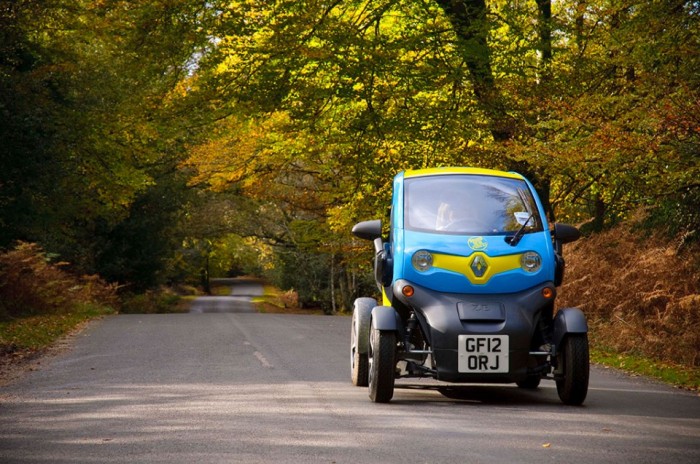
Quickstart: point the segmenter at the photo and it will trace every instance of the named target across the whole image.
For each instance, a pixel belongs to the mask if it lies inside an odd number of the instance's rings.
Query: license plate
[[[509,372],[509,337],[506,335],[489,336],[485,335],[458,335],[458,371],[461,373],[505,373]]]

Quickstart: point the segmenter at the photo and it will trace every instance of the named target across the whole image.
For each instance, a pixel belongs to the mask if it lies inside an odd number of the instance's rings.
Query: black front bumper
[[[413,284],[404,280],[399,280],[394,283],[393,294],[406,306],[414,310],[424,335],[433,353],[433,363],[439,380],[454,382],[473,382],[510,383],[524,380],[528,375],[528,367],[533,368],[533,360],[530,352],[534,341],[539,341],[538,322],[543,309],[553,305],[554,294],[549,298],[543,297],[543,289],[548,288],[554,291],[554,283],[548,282],[519,293],[490,295],[457,294],[436,292]],[[459,335],[507,335],[509,342],[508,373],[464,373],[458,371],[458,339]],[[404,296],[401,290],[404,285],[411,285],[415,290],[411,297]]]

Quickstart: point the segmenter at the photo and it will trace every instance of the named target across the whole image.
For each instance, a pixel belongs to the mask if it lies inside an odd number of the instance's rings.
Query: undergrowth
[[[38,245],[29,243],[19,242],[14,249],[0,254],[0,356],[23,357],[48,346],[61,337],[65,336],[82,323],[95,317],[113,312],[118,307],[117,286],[106,283],[97,276],[89,275],[77,276],[67,271],[68,263],[59,262],[54,263]]]
[[[163,288],[156,291],[150,291],[140,294],[130,294],[122,296],[121,313],[142,314],[154,314],[171,313],[188,312],[190,299],[178,294],[169,289]]]
[[[255,306],[258,312],[265,313],[299,314],[310,315],[319,315],[324,313],[319,309],[306,309],[300,308],[298,294],[293,290],[283,291],[271,285],[264,285],[263,295],[252,299],[252,302]]]
[[[36,315],[0,322],[0,349],[3,354],[19,354],[40,350],[49,346],[58,339],[70,333],[82,324],[96,317],[112,313],[112,309],[99,305],[82,303],[75,306],[72,311],[61,314],[48,314]]]
[[[72,311],[77,304],[97,304],[114,307],[118,306],[117,286],[103,281],[98,275],[76,275],[66,270],[70,264],[65,262],[53,262],[38,244],[19,242],[14,249],[0,254],[0,321],[35,315],[60,314]]]
[[[700,390],[700,241],[687,241],[681,236],[673,240],[657,232],[652,233],[636,229],[638,223],[630,223],[587,237],[565,247],[566,273],[558,298],[558,307],[580,307],[588,317],[592,361],[661,379],[667,382],[693,389]],[[53,263],[41,248],[34,244],[20,243],[14,249],[0,254],[0,368],[4,358],[22,358],[46,347],[92,318],[115,312],[160,312],[187,311],[189,301],[178,292],[161,292],[130,296],[120,302],[115,285],[109,285],[96,276],[76,276],[67,271],[67,263]],[[254,301],[261,312],[296,312],[298,301],[295,292],[282,293],[266,286],[264,295]]]
[[[679,378],[679,383],[695,389],[699,388],[700,354],[700,243],[687,241],[680,237],[671,239],[661,233],[637,229],[639,223],[631,222],[607,231],[587,237],[565,247],[566,269],[564,283],[559,292],[558,307],[577,306],[587,315],[592,349],[598,353],[601,361],[624,369],[641,370],[651,375],[669,380],[661,371],[685,372],[686,382]],[[653,364],[656,368],[641,368],[642,364]]]

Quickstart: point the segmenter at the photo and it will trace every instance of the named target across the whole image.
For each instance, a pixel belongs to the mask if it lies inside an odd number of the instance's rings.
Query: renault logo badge
[[[470,267],[477,278],[483,277],[486,272],[488,268],[488,264],[485,258],[481,255],[477,255],[471,260]]]

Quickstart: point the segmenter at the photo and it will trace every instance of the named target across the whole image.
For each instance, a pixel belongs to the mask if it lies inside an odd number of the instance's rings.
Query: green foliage
[[[94,230],[95,270],[102,276],[110,281],[127,283],[129,291],[142,291],[158,285],[167,279],[167,261],[177,247],[178,232],[176,227],[181,216],[181,205],[187,198],[187,194],[181,181],[176,178],[162,178],[137,197],[129,207],[127,215],[118,224],[111,226],[104,224]]]
[[[249,239],[245,239],[236,235],[227,235],[215,241],[213,251],[210,258],[210,273],[211,277],[240,276],[252,275],[257,276],[262,274],[265,256],[259,250],[260,246],[253,240]]]
[[[669,235],[673,236],[682,235],[683,244],[700,240],[700,189],[696,186],[679,192],[674,192],[664,199],[657,205],[651,209],[645,225],[649,228],[658,228],[666,230]]]
[[[273,284],[285,289],[293,289],[298,294],[299,302],[302,308],[321,308],[329,313],[331,309],[330,296],[330,256],[324,253],[312,252],[308,250],[303,251],[292,249],[290,250],[278,250],[275,254],[275,264],[274,271],[271,275]]]
[[[4,3],[0,11],[0,146],[0,247],[19,239],[36,241],[87,274],[97,272],[136,291],[174,280],[197,281],[202,268],[211,274],[283,272],[306,269],[286,284],[300,289],[303,302],[343,308],[364,285],[357,276],[367,271],[349,231],[356,221],[384,215],[394,174],[401,169],[448,165],[468,165],[519,170],[531,178],[558,220],[585,222],[599,230],[621,221],[641,206],[658,207],[655,217],[685,234],[697,229],[697,191],[700,115],[700,16],[696,2],[596,0],[532,1],[481,0],[279,1],[106,1],[26,0]]]
[[[240,275],[260,275],[269,260],[269,251],[262,238],[273,240],[278,234],[279,226],[274,217],[270,218],[262,211],[257,203],[234,192],[222,192],[195,191],[188,197],[188,201],[180,218],[178,229],[181,239],[177,252],[169,259],[165,271],[169,282],[187,281],[196,285],[201,285],[201,273],[205,272],[212,277],[220,277]]]
[[[528,135],[514,147],[525,157],[547,164],[553,180],[553,204],[559,215],[568,220],[581,221],[592,218],[597,229],[614,224],[642,205],[654,205],[666,197],[696,184],[698,172],[698,81],[696,71],[700,57],[697,46],[700,32],[697,13],[692,4],[683,2],[639,2],[635,5],[615,1],[572,8],[560,4],[558,13],[562,21],[559,32],[569,39],[562,42],[553,59],[552,77],[546,94],[539,94],[537,119],[531,119]]]
[[[309,268],[326,267],[325,273],[351,275],[360,270],[348,231],[355,221],[380,216],[389,199],[392,174],[403,168],[463,164],[519,170],[530,177],[558,219],[589,224],[599,230],[626,218],[630,211],[668,199],[692,212],[694,205],[688,195],[671,194],[695,188],[698,171],[698,43],[698,9],[690,2],[516,2],[475,0],[460,2],[282,2],[272,7],[265,3],[235,2],[222,9],[221,20],[211,31],[215,44],[202,58],[190,96],[217,96],[218,117],[210,138],[192,149],[184,165],[195,173],[195,182],[220,192],[232,189],[258,204],[263,230],[253,233],[281,249],[280,265],[286,269],[300,260],[294,255],[311,251],[317,258]],[[300,241],[293,224],[307,223],[306,239]]]
[[[115,232],[126,230],[138,220],[134,202],[148,196],[156,183],[163,181],[162,172],[173,173],[183,148],[182,117],[168,99],[180,81],[189,73],[192,56],[207,40],[200,27],[207,21],[208,10],[198,2],[149,2],[145,4],[115,0],[98,2],[53,0],[47,1],[24,0],[4,3],[0,11],[0,115],[0,144],[4,148],[0,161],[0,248],[20,239],[38,242],[86,272],[108,269],[114,277],[140,279],[144,273],[112,272],[111,268],[124,266],[96,262],[111,252],[112,240],[122,243],[135,237],[114,237]],[[146,257],[155,262],[160,257],[152,253]]]

